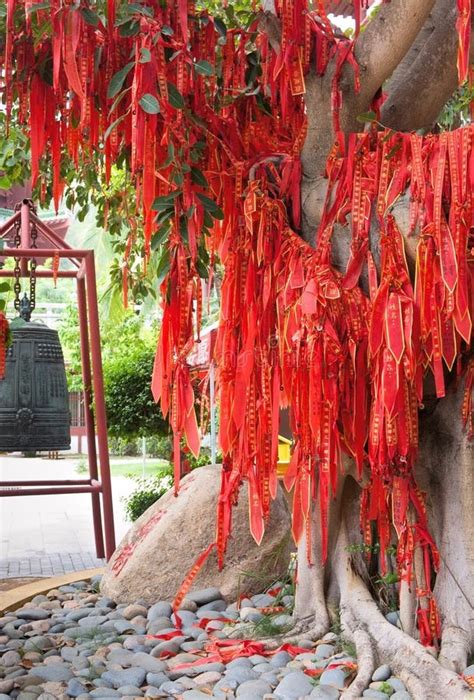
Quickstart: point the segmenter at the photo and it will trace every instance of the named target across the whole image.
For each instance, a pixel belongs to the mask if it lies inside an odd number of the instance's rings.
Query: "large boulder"
[[[123,539],[109,562],[101,584],[101,592],[119,602],[128,602],[139,599],[152,603],[158,600],[172,600],[201,552],[205,550],[215,537],[216,506],[220,488],[220,467],[209,466],[196,469],[183,479],[178,497],[171,490],[150,507],[133,525]],[[282,577],[287,571],[291,552],[290,515],[285,496],[280,487],[271,508],[271,514],[262,543],[258,547],[250,534],[248,519],[248,497],[246,484],[241,489],[238,505],[233,509],[232,535],[228,545],[224,569],[218,572],[215,549],[195,579],[191,590],[218,587],[226,600],[233,601],[242,593],[251,594],[261,591],[264,586]]]

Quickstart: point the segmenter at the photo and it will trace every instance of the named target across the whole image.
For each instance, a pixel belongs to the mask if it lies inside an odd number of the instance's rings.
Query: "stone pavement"
[[[63,495],[8,497],[0,498],[0,578],[50,576],[103,565],[103,561],[95,557],[91,502],[90,494],[69,494]],[[57,460],[23,458],[19,455],[1,455],[0,460],[0,481],[43,479],[80,479],[85,477],[74,470],[81,458],[68,458]],[[114,477],[112,483],[116,540],[118,544],[130,525],[125,520],[121,497],[127,494],[134,485],[126,477]]]
[[[14,578],[52,576],[59,575],[81,570],[95,568],[105,565],[105,559],[98,559],[93,552],[87,552],[77,554],[55,553],[38,556],[19,558],[9,558],[0,560],[0,579]]]

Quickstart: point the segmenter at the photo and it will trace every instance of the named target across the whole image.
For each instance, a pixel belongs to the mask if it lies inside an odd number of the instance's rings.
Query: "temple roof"
[[[14,215],[16,204],[24,199],[29,199],[31,196],[31,188],[27,185],[17,185],[6,191],[0,191],[0,224]],[[62,211],[56,213],[52,210],[43,210],[39,209],[38,214],[39,218],[45,221],[62,240],[65,239],[70,223],[70,219],[66,212]],[[51,244],[40,232],[38,236],[37,247],[52,248]],[[13,246],[13,241],[10,235],[6,236],[9,246]]]

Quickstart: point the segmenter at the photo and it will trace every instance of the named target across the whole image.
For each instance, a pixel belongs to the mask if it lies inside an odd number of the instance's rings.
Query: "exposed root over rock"
[[[366,681],[371,668],[371,661],[374,651],[380,663],[388,663],[394,674],[402,680],[415,700],[436,700],[443,698],[458,700],[468,697],[469,689],[459,675],[445,668],[423,647],[415,640],[388,622],[380,612],[362,581],[357,577],[349,575],[347,589],[341,601],[341,616],[344,632],[353,638],[356,644],[360,671],[354,682],[359,690],[359,682]],[[349,616],[357,619],[358,628],[353,631],[344,625],[344,620]],[[343,698],[357,698],[360,693],[351,694],[351,686]],[[348,588],[351,592],[350,599],[346,595]]]
[[[359,697],[368,686],[371,680],[375,667],[375,663],[374,652],[372,642],[370,637],[366,631],[362,629],[355,629],[352,634],[353,639],[356,647],[357,655],[358,671],[356,677],[346,691],[341,696],[342,700],[353,700]]]
[[[438,659],[441,665],[460,674],[466,666],[469,650],[469,638],[466,631],[457,627],[449,626],[443,629],[441,650]]]
[[[341,519],[341,524],[333,559],[333,572],[337,579],[340,595],[341,621],[344,633],[355,641],[360,665],[360,671],[354,682],[357,694],[364,678],[365,681],[373,664],[371,660],[375,654],[379,663],[388,663],[394,674],[402,680],[415,700],[436,700],[443,698],[458,700],[468,697],[469,688],[459,675],[441,665],[426,649],[410,636],[388,622],[378,608],[371,594],[361,577],[355,572],[350,560],[348,532],[353,531],[354,523],[351,519],[356,511],[353,506],[356,501],[353,487],[349,486],[343,505],[344,514]],[[349,688],[344,697],[351,698],[358,697]]]
[[[386,663],[391,667],[392,673],[403,681],[414,700],[438,700],[443,697],[452,700],[464,700],[471,697],[468,686],[459,674],[465,666],[470,640],[461,628],[445,627],[439,660],[409,634],[388,622],[378,607],[361,573],[352,560],[350,549],[354,534],[358,532],[357,517],[358,492],[356,483],[348,477],[342,494],[333,505],[339,516],[339,526],[334,533],[334,545],[331,557],[326,568],[305,566],[305,558],[300,556],[296,598],[295,615],[299,624],[285,637],[285,641],[321,637],[329,628],[328,608],[324,596],[330,595],[332,604],[337,598],[343,635],[354,643],[357,651],[358,672],[354,680],[342,695],[343,700],[353,700],[360,697],[371,681],[376,665]],[[409,618],[409,610],[413,603],[407,599],[406,617]],[[307,603],[310,615],[302,615]]]
[[[321,564],[319,517],[313,514],[311,539],[312,567],[307,562],[307,544],[303,537],[298,553],[298,579],[295,606],[296,627],[285,635],[285,641],[322,637],[330,626],[328,609],[339,608],[343,635],[354,643],[357,651],[358,674],[342,696],[344,700],[352,700],[360,696],[371,681],[374,667],[386,663],[391,667],[392,673],[403,681],[414,700],[463,700],[473,695],[461,676],[474,649],[474,603],[470,586],[474,570],[474,481],[473,458],[474,442],[469,442],[458,420],[452,420],[461,413],[462,390],[450,394],[422,419],[423,427],[416,473],[417,484],[428,495],[426,503],[431,532],[440,552],[440,564],[434,589],[442,626],[441,646],[437,659],[435,650],[423,647],[416,639],[416,587],[423,589],[423,567],[419,560],[419,552],[415,552],[414,581],[401,582],[399,599],[402,629],[390,624],[383,615],[373,597],[373,578],[358,548],[361,543],[359,521],[360,486],[353,477],[353,469],[346,465],[328,512],[329,560],[324,568]]]
[[[289,644],[297,646],[305,640],[315,642],[321,639],[328,630],[328,627],[315,619],[314,614],[304,618],[298,618],[294,615],[294,625],[288,630],[280,635],[273,635],[270,637],[264,637],[258,640],[265,643],[267,649],[275,649],[284,644]]]

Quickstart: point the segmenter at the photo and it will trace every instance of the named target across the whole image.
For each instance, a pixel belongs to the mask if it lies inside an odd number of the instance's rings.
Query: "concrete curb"
[[[104,573],[106,567],[100,567],[73,572],[48,578],[44,578],[33,583],[23,585],[5,592],[0,592],[0,614],[2,615],[7,611],[12,611],[22,606],[24,603],[28,602],[37,595],[44,594],[53,589],[82,580],[86,580],[96,575],[100,575]]]

